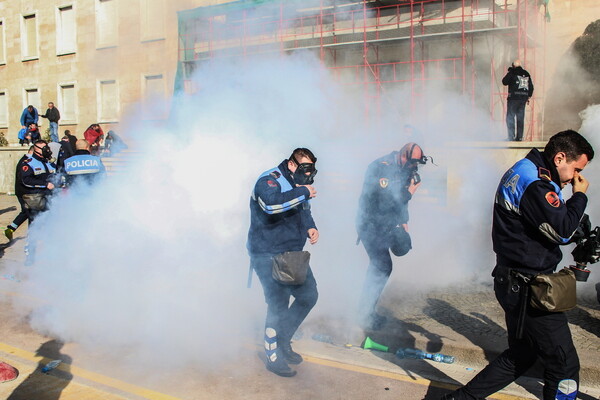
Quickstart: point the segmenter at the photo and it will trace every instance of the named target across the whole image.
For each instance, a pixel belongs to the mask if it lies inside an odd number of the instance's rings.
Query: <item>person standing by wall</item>
[[[315,165],[317,159],[308,148],[296,148],[288,160],[283,160],[278,166],[261,174],[254,187],[250,202],[251,222],[248,235],[247,248],[250,256],[251,266],[256,272],[262,285],[267,306],[264,341],[268,370],[280,376],[291,377],[297,373],[289,367],[288,363],[299,364],[304,360],[301,355],[293,351],[291,344],[292,336],[317,302],[318,295],[316,282],[307,260],[303,263],[305,278],[300,284],[286,284],[274,278],[275,260],[288,253],[301,254],[307,239],[312,244],[318,243],[319,233],[312,217],[309,200],[316,196],[316,191],[312,185],[316,172]],[[294,301],[290,307],[290,296],[294,296]]]
[[[533,148],[526,157],[518,162],[504,174],[497,189],[493,212],[492,238],[494,251],[496,255],[496,265],[493,271],[495,295],[505,313],[508,337],[508,348],[462,388],[444,396],[441,400],[470,400],[483,399],[500,390],[522,375],[539,359],[544,367],[543,400],[576,400],[578,391],[580,363],[572,338],[565,312],[552,312],[535,308],[531,305],[528,285],[534,275],[553,273],[562,257],[560,245],[568,244],[578,228],[588,201],[586,194],[589,184],[581,172],[593,158],[594,150],[587,140],[577,132],[569,130],[558,133],[551,138],[542,153]],[[573,193],[569,200],[564,201],[562,189],[570,183]]]
[[[28,105],[23,111],[20,120],[22,130],[23,129],[28,129],[31,124],[33,123],[37,125],[38,123],[39,117],[37,109],[31,105]]]
[[[523,137],[525,113],[525,108],[533,94],[534,86],[529,72],[522,68],[520,60],[515,60],[502,80],[503,85],[508,86],[507,111],[506,118],[508,137],[508,141],[522,141]],[[515,120],[516,122],[516,132],[515,129]]]
[[[59,110],[55,107],[53,102],[48,102],[48,108],[45,114],[40,116],[49,120],[50,130],[50,138],[52,142],[59,142],[58,133],[58,123],[60,119],[60,114]]]

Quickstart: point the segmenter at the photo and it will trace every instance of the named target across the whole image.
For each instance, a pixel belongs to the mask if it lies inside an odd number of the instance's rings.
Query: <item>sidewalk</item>
[[[421,375],[455,385],[465,383],[506,348],[504,315],[495,298],[490,284],[471,287],[467,293],[464,287],[450,287],[426,293],[416,297],[384,296],[381,311],[389,320],[380,332],[364,332],[350,321],[315,318],[308,319],[295,339],[295,348],[304,355],[322,358],[342,363],[379,369],[399,374]],[[581,362],[581,386],[597,399],[600,390],[600,309],[593,286],[600,278],[600,271],[593,266],[590,282],[586,283],[579,297],[578,307],[567,312],[573,337]],[[22,262],[26,226],[22,226],[16,233],[14,243],[9,246],[3,234],[0,238],[0,278],[6,264]],[[452,365],[410,360],[401,360],[394,356],[395,350],[402,347],[416,348],[432,353],[441,353],[454,356],[456,360]],[[20,210],[16,197],[2,194],[0,198],[0,226],[4,228]],[[390,348],[390,353],[363,351],[360,346],[366,336]],[[333,344],[316,341],[311,338],[315,333],[331,336]],[[533,368],[527,376],[539,377],[539,369]],[[421,367],[412,366],[418,362]]]

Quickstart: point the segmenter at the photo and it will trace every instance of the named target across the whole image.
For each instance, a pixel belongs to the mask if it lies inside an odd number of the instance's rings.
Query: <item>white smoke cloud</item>
[[[178,101],[169,129],[136,129],[132,122],[127,137],[135,139],[128,167],[91,188],[74,189],[53,199],[51,210],[39,217],[31,230],[31,242],[37,241],[36,262],[27,271],[20,288],[25,295],[42,300],[38,303],[19,304],[23,313],[30,312],[31,326],[54,337],[104,349],[126,348],[134,357],[168,359],[175,366],[206,363],[234,358],[244,344],[261,334],[265,311],[260,285],[255,276],[253,290],[245,289],[248,264],[245,243],[249,221],[248,198],[259,173],[280,163],[295,147],[309,147],[318,156],[317,198],[312,201],[313,215],[322,237],[316,246],[307,246],[312,253],[312,267],[319,285],[320,299],[312,315],[352,316],[368,261],[362,245],[356,246],[354,219],[366,166],[375,159],[400,148],[408,139],[400,129],[405,122],[392,107],[378,118],[364,112],[363,98],[335,84],[318,59],[308,52],[234,62],[214,61],[196,72],[197,95]],[[422,168],[423,185],[410,204],[413,249],[407,256],[394,259],[395,267],[392,277],[413,291],[455,283],[479,274],[488,277],[492,267],[489,233],[493,192],[503,169],[484,156],[455,158],[456,143],[470,139],[488,127],[470,105],[449,94],[440,92],[451,106],[440,107],[433,116],[415,115],[425,139],[425,154],[433,156],[439,167],[429,164]],[[447,190],[445,204],[427,203],[427,192]],[[391,105],[408,95],[404,90],[384,93]],[[427,180],[440,171],[448,171],[448,182]]]

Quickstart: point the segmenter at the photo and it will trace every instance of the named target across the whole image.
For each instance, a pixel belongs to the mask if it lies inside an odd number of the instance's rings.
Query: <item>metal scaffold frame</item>
[[[180,49],[176,91],[193,92],[191,77],[199,65],[222,58],[239,58],[243,60],[268,54],[284,54],[300,50],[314,51],[339,83],[362,89],[366,121],[379,116],[393,108],[408,119],[413,115],[426,112],[432,100],[427,94],[429,86],[440,86],[463,95],[473,107],[486,110],[490,117],[490,131],[504,129],[507,89],[500,84],[507,66],[518,57],[534,77],[535,93],[526,123],[525,141],[541,139],[540,115],[535,110],[542,110],[545,19],[538,0],[325,0],[309,2],[296,0],[242,0],[222,4],[179,12]],[[399,88],[410,94],[407,104],[398,105],[389,99],[388,92]]]

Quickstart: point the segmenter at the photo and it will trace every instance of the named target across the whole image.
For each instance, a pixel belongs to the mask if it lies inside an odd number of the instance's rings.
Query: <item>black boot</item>
[[[274,361],[267,357],[267,361],[266,368],[277,375],[284,377],[291,377],[295,376],[297,372],[291,369],[282,356],[280,351],[277,351]]]
[[[280,351],[280,353],[288,363],[293,364],[300,364],[303,360],[301,355],[293,351],[290,341],[283,341],[277,344]]]

